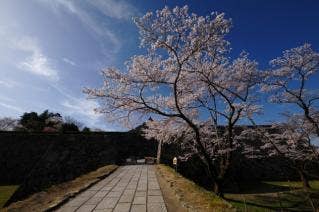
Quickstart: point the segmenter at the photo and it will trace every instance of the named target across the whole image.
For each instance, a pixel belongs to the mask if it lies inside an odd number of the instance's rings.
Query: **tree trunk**
[[[196,137],[195,138],[197,144],[197,148],[202,157],[200,157],[200,158],[205,166],[206,170],[205,168],[207,174],[212,181],[214,182],[213,189],[214,193],[215,193],[220,196],[221,192],[221,185],[218,181],[218,173],[215,167],[201,142],[201,141],[198,129],[193,128],[193,129],[195,132]]]
[[[216,194],[217,195],[223,198],[224,195],[222,187],[223,182],[228,172],[232,162],[232,152],[229,152],[224,155],[220,162],[219,167],[219,171],[218,176],[214,183],[214,191]],[[229,123],[227,129],[228,133],[227,137],[227,141],[230,148],[234,147],[233,146],[233,124]]]
[[[300,176],[301,180],[303,184],[303,188],[306,190],[310,189],[310,186],[309,181],[306,175],[303,170],[298,169],[298,172]]]
[[[161,157],[162,147],[162,141],[158,141],[157,154],[156,163],[159,164],[160,164]]]
[[[217,195],[223,198],[222,183],[220,179],[216,179],[214,182],[213,187],[213,192]]]

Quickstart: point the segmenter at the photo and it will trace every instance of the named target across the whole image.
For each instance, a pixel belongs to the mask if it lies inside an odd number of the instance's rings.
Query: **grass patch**
[[[302,189],[302,183],[294,181],[286,182],[279,181],[281,182],[261,182],[258,187],[258,184],[253,184],[243,189],[243,192],[234,194],[225,194],[225,198],[235,207],[240,211],[261,211],[259,212],[268,211],[313,211],[319,208],[319,181],[311,181],[310,184],[313,188],[307,192]]]
[[[267,182],[263,182],[271,185],[286,187],[291,188],[302,188],[302,182],[298,181],[265,181]],[[309,181],[309,183],[312,189],[319,190],[319,181]]]
[[[43,191],[34,194],[24,200],[13,203],[6,208],[4,208],[4,211],[45,211],[55,208],[70,198],[74,196],[93,185],[106,177],[115,170],[119,167],[115,165],[109,165],[100,168],[95,171],[90,172],[75,179],[71,181],[66,182],[56,185],[54,185]]]
[[[203,188],[197,185],[193,182],[185,178],[179,174],[175,172],[173,168],[163,165],[157,165],[157,172],[159,177],[164,179],[166,185],[168,185],[177,197],[181,205],[185,207],[187,211],[231,211],[235,209],[231,205],[211,192],[206,190]]]
[[[13,194],[17,189],[20,186],[16,185],[1,185],[0,188],[0,208],[2,208],[7,201]]]

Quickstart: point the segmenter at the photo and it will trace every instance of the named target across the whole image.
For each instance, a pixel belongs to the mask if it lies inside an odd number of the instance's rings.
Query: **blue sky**
[[[227,17],[233,19],[233,28],[228,36],[232,49],[231,56],[236,56],[243,50],[249,52],[252,59],[256,59],[259,63],[261,68],[267,68],[269,60],[279,56],[283,50],[295,47],[306,42],[311,43],[314,49],[319,51],[319,0],[311,0],[205,0],[183,1],[153,0],[27,0],[2,0],[0,4],[0,117],[6,116],[17,117],[24,112],[35,111],[40,112],[46,109],[76,118],[90,127],[96,127],[108,130],[118,130],[122,127],[107,122],[103,117],[93,112],[93,108],[97,106],[97,102],[88,100],[82,92],[83,86],[98,87],[103,83],[99,71],[104,67],[114,66],[124,68],[123,64],[130,56],[143,52],[138,48],[139,42],[137,29],[132,21],[132,16],[140,16],[149,10],[154,11],[167,5],[171,7],[187,4],[192,12],[202,15],[206,15],[213,11],[225,12]],[[283,109],[273,105],[266,105],[264,115],[258,118],[258,122],[262,123],[279,119],[277,111]],[[310,86],[318,88],[319,77],[317,75]]]

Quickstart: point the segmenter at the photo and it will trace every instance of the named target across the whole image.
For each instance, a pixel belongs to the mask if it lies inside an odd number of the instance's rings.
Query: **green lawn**
[[[254,211],[258,212],[271,211],[314,211],[314,208],[319,208],[319,181],[311,181],[310,184],[312,189],[308,191],[303,191],[301,182],[289,181],[291,182],[265,182],[243,185],[242,184],[241,192],[235,194],[231,193],[225,194],[225,199],[229,202],[240,211]]]
[[[0,189],[0,208],[2,208],[6,202],[16,190],[18,187],[18,185],[8,185],[2,186],[1,184]]]
[[[270,181],[266,182],[263,182],[270,185],[279,186],[281,186],[291,188],[302,188],[302,183],[299,181],[278,181],[280,182],[274,181]],[[312,189],[319,190],[319,181],[310,181],[310,185]]]

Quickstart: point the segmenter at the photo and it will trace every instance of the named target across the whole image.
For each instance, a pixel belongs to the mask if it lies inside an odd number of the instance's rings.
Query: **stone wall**
[[[135,132],[86,133],[62,134],[52,134],[16,132],[0,132],[0,184],[17,184],[21,185],[10,201],[14,201],[22,199],[33,193],[41,190],[54,184],[66,181],[71,180],[83,174],[108,164],[120,164],[124,162],[125,158],[131,157],[142,158],[146,156],[156,156],[156,142],[148,141]]]

